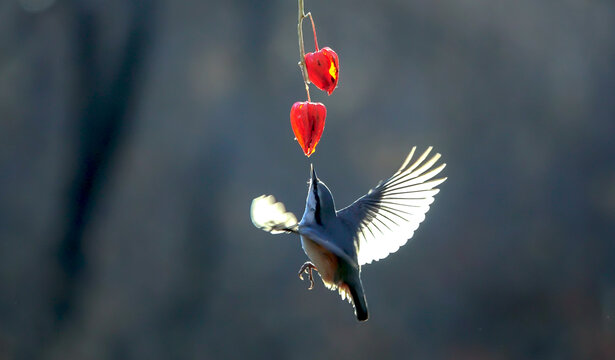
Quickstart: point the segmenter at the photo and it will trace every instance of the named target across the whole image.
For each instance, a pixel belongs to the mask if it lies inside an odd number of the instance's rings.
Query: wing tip
[[[277,201],[273,195],[266,195],[264,194],[253,199],[250,208],[250,214],[251,220],[254,226],[265,231],[275,234],[287,232],[291,231],[297,224],[296,216],[291,212],[287,212],[283,203]]]
[[[403,171],[404,168],[408,165],[412,158],[416,150],[416,146],[413,146],[411,150],[396,173],[397,174],[398,174]]]

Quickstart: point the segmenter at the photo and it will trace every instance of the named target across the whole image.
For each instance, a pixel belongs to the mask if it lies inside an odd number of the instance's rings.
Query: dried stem
[[[315,51],[318,52],[319,50],[318,42],[317,41],[317,37],[315,29],[315,26],[313,18],[310,11],[305,15],[310,17],[310,19],[313,31],[313,35],[315,46]]]
[[[312,19],[311,14],[305,14],[304,9],[304,0],[298,0],[298,38],[300,54],[300,61],[298,64],[301,70],[306,90],[308,102],[311,101],[309,90],[309,80],[307,71],[305,63],[305,49],[304,45],[303,36],[302,24],[304,19],[308,16]],[[316,42],[316,38],[314,25],[312,20],[312,25],[313,25],[315,44]]]

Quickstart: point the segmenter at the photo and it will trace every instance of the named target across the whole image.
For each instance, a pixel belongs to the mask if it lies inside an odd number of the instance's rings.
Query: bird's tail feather
[[[368,318],[368,310],[366,298],[363,291],[361,284],[357,286],[348,286],[351,295],[355,310],[355,313],[359,321],[366,321]]]

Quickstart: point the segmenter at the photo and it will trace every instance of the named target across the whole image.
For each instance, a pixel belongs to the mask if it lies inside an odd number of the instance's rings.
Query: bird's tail
[[[366,321],[368,318],[368,310],[366,298],[364,294],[362,284],[360,283],[356,286],[348,286],[351,295],[355,310],[355,313],[359,321]]]

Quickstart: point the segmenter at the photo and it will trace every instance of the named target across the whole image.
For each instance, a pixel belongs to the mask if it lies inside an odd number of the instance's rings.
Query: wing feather
[[[367,264],[384,258],[396,251],[411,238],[421,222],[425,220],[425,216],[434,200],[434,196],[440,191],[436,187],[444,182],[446,178],[432,179],[443,171],[446,164],[441,164],[434,168],[441,156],[437,153],[429,158],[433,147],[429,147],[415,161],[411,162],[417,147],[413,147],[397,172],[387,180],[378,184],[365,195],[346,208],[338,211],[337,216],[353,230],[355,243],[358,250],[358,261],[360,265]]]
[[[288,232],[297,232],[297,220],[295,216],[292,212],[286,212],[284,204],[280,202],[276,202],[275,198],[271,195],[263,195],[252,200],[250,215],[251,214],[252,223],[258,228],[273,234]]]

